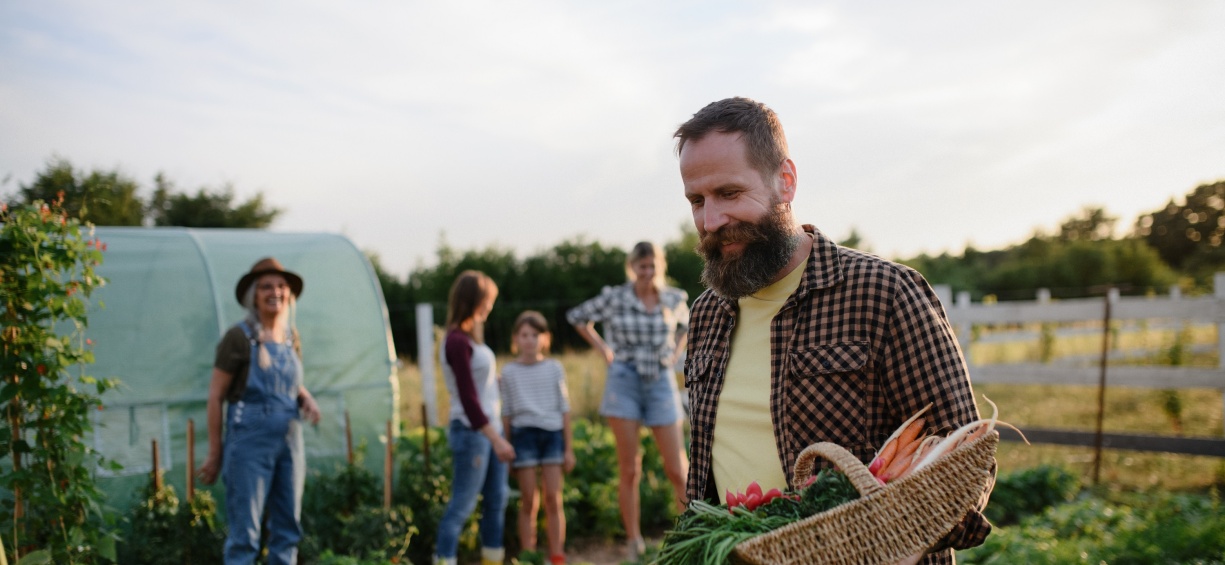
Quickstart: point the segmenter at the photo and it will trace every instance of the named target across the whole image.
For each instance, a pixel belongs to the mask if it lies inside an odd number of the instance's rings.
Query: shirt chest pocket
[[[869,342],[840,342],[820,345],[790,352],[787,385],[789,415],[788,426],[797,450],[820,441],[834,442],[854,452],[866,444],[867,416],[867,382],[869,378]]]

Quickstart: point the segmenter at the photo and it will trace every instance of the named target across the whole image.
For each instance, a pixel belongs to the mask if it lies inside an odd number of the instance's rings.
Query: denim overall
[[[248,565],[254,563],[260,548],[261,518],[267,508],[268,546],[268,564],[273,565],[292,565],[297,563],[297,544],[303,536],[299,520],[305,476],[305,463],[302,431],[298,415],[297,397],[302,378],[302,366],[291,343],[264,343],[272,362],[267,369],[260,368],[258,360],[258,342],[254,339],[251,327],[244,321],[240,325],[252,344],[246,390],[241,399],[228,406],[222,477],[226,488],[226,512],[229,533],[224,546],[225,564],[230,565]]]

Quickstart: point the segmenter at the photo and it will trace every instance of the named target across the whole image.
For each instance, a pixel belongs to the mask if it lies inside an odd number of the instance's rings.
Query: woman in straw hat
[[[298,337],[292,314],[303,287],[302,277],[285,269],[275,258],[264,258],[255,263],[236,285],[236,297],[248,313],[244,320],[229,329],[218,344],[207,405],[209,453],[198,474],[203,484],[212,484],[220,474],[226,488],[226,513],[228,532],[224,550],[225,564],[252,564],[260,552],[261,520],[267,508],[268,564],[296,564],[298,543],[301,539],[300,510],[305,474],[305,465],[300,418],[316,424],[320,418],[318,406],[304,385]],[[222,444],[222,401],[228,402],[225,440]]]

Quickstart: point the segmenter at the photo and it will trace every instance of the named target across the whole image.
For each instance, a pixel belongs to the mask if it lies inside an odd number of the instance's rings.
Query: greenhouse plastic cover
[[[94,234],[108,246],[97,272],[108,282],[93,293],[86,336],[92,340],[96,363],[85,367],[85,373],[98,378],[119,378],[121,386],[104,394],[102,408],[95,412],[93,444],[103,456],[124,465],[121,471],[98,470],[102,477],[116,477],[110,491],[113,506],[126,506],[126,499],[113,496],[137,486],[120,478],[141,476],[143,483],[153,467],[152,442],[157,439],[159,465],[171,483],[185,483],[188,419],[195,423],[195,467],[207,456],[207,424],[205,406],[216,346],[223,333],[246,314],[235,298],[235,284],[259,258],[275,256],[286,269],[302,276],[305,284],[295,312],[300,337],[306,385],[317,400],[324,417],[317,426],[307,426],[305,435],[308,459],[314,466],[344,454],[346,411],[355,443],[365,437],[371,446],[385,439],[387,421],[395,421],[398,401],[394,351],[381,289],[369,261],[347,238],[330,233],[275,233],[254,229],[100,228]]]

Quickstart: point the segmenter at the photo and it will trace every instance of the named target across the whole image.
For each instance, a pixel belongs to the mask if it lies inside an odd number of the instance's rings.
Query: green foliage
[[[546,557],[545,552],[529,550],[525,550],[518,553],[518,554],[512,561],[512,565],[545,565],[546,561]]]
[[[372,541],[350,538],[345,528],[355,520],[355,516],[371,507],[376,507],[382,503],[381,480],[362,465],[338,465],[333,474],[326,474],[313,470],[307,480],[303,496],[301,517],[303,530],[306,534],[300,549],[303,555],[308,558],[328,549],[344,555],[362,555],[365,548],[362,544]],[[368,526],[369,516],[363,516],[360,526]]]
[[[363,559],[356,557],[345,555],[337,555],[329,549],[322,554],[313,562],[317,565],[390,565],[394,562],[384,559]]]
[[[1005,525],[1014,524],[1029,516],[1038,514],[1053,506],[1071,501],[1081,490],[1080,478],[1064,468],[1046,465],[1041,465],[1000,476],[997,480],[984,513],[987,518],[997,525]]]
[[[1225,555],[1225,510],[1218,496],[1160,493],[1120,495],[1117,500],[1089,497],[1049,508],[1041,514],[1024,519],[1016,526],[997,529],[982,546],[957,553],[959,561],[971,564],[1031,563],[1035,564],[1086,563],[1135,564],[1160,563],[1188,564],[1197,563],[1222,563]]]
[[[63,198],[63,211],[70,217],[98,225],[139,226],[143,218],[143,203],[137,193],[138,187],[135,181],[115,171],[105,172],[96,170],[88,174],[78,173],[66,159],[56,157],[49,162],[46,170],[40,173],[31,184],[22,186],[19,192],[20,203],[30,204],[37,201],[50,202]]]
[[[360,508],[351,515],[342,518],[341,537],[350,543],[345,547],[335,547],[330,549],[369,559],[389,559],[393,562],[401,562],[406,556],[414,536],[420,531],[414,524],[411,509],[399,505],[390,509],[373,506],[366,506]]]
[[[687,565],[691,563],[726,564],[736,545],[755,536],[769,532],[859,498],[859,493],[842,471],[823,469],[815,475],[811,484],[797,491],[789,490],[782,496],[751,510],[742,505],[729,510],[727,503],[714,505],[704,501],[694,501],[678,519],[674,528],[667,532],[656,563],[660,565]]]
[[[141,494],[140,501],[131,511],[128,530],[118,548],[119,562],[149,565],[182,565],[190,558],[199,563],[218,563],[222,561],[222,552],[225,533],[218,522],[216,503],[208,491],[196,491],[186,507],[182,506],[172,486],[166,485],[159,489],[151,479]]]
[[[624,532],[617,503],[618,491],[618,475],[615,442],[611,429],[585,420],[574,420],[571,425],[576,464],[571,473],[565,477],[565,494],[563,498],[569,537],[578,538],[593,534],[610,538],[616,534]],[[644,466],[649,465],[648,458],[644,457]]]
[[[696,250],[700,241],[696,229],[691,222],[685,221],[680,225],[681,234],[680,239],[663,244],[667,262],[667,274],[674,282],[677,287],[685,290],[688,294],[691,301],[699,296],[705,289],[700,277],[704,267],[704,261]]]
[[[0,338],[4,348],[0,361],[0,407],[7,429],[0,437],[0,456],[5,470],[0,477],[0,490],[7,494],[0,503],[0,524],[11,559],[35,549],[46,550],[55,563],[89,563],[115,559],[113,517],[101,508],[102,495],[92,474],[96,464],[118,467],[103,460],[84,439],[93,431],[88,413],[100,406],[100,395],[117,384],[114,380],[97,379],[83,374],[83,366],[94,359],[84,332],[87,325],[87,298],[105,282],[93,270],[101,261],[105,244],[89,237],[90,232],[75,219],[71,219],[58,198],[52,205],[39,202],[11,209],[0,204]]]
[[[174,192],[171,184],[160,172],[155,179],[156,188],[149,206],[149,216],[155,226],[178,226],[200,228],[267,228],[281,212],[280,208],[268,208],[264,202],[262,192],[239,204],[234,203],[234,187],[228,184],[216,192],[201,188],[193,195]]]
[[[435,543],[437,526],[450,495],[451,481],[451,455],[443,428],[432,427],[425,430],[417,429],[401,435],[396,443],[397,471],[392,500],[407,507],[419,532],[413,539],[406,554],[411,563],[430,564]],[[475,512],[465,530],[470,535],[461,538],[461,549],[473,552],[478,550],[471,532],[476,519]],[[428,459],[425,451],[427,432],[429,448]]]
[[[935,257],[924,255],[900,261],[921,272],[933,284],[950,284],[955,290],[968,290],[981,299],[988,294],[1013,300],[1032,300],[1038,287],[1050,289],[1053,298],[1072,298],[1088,296],[1105,286],[1117,286],[1126,294],[1139,294],[1167,288],[1177,280],[1176,273],[1165,264],[1154,250],[1138,239],[1062,239],[1039,234],[1022,244],[991,252],[981,253],[969,248],[961,258],[945,254]]]
[[[28,204],[37,201],[49,202],[62,196],[64,209],[69,217],[103,226],[139,226],[147,223],[160,226],[247,228],[267,228],[282,211],[268,207],[261,192],[241,203],[236,203],[232,184],[215,192],[201,187],[194,195],[178,192],[161,172],[155,178],[153,192],[148,202],[140,195],[140,184],[116,170],[110,171],[95,170],[87,174],[76,171],[65,158],[56,157],[50,160],[45,171],[39,172],[33,183],[21,186],[12,204]]]
[[[1193,276],[1202,284],[1210,282],[1212,273],[1219,269],[1225,256],[1221,248],[1225,235],[1225,180],[1201,185],[1186,195],[1184,203],[1180,205],[1172,199],[1161,209],[1141,216],[1137,221],[1136,234],[1155,250],[1166,263]]]
[[[459,252],[444,241],[438,246],[436,266],[415,268],[404,280],[384,270],[376,256],[371,259],[388,307],[390,323],[397,352],[413,357],[417,355],[415,308],[418,303],[431,303],[436,325],[445,325],[445,308],[450,287],[457,275],[465,269],[482,270],[499,285],[498,303],[486,323],[485,339],[497,351],[509,351],[510,327],[517,315],[528,308],[541,311],[548,320],[553,334],[553,350],[559,351],[574,347],[586,349],[587,345],[565,319],[566,310],[598,294],[604,286],[620,284],[625,281],[625,251],[577,236],[519,260],[511,250],[496,247]],[[671,282],[689,293],[691,301],[704,290],[700,282],[702,262],[696,251],[697,235],[691,226],[683,229],[680,240],[663,245]]]

